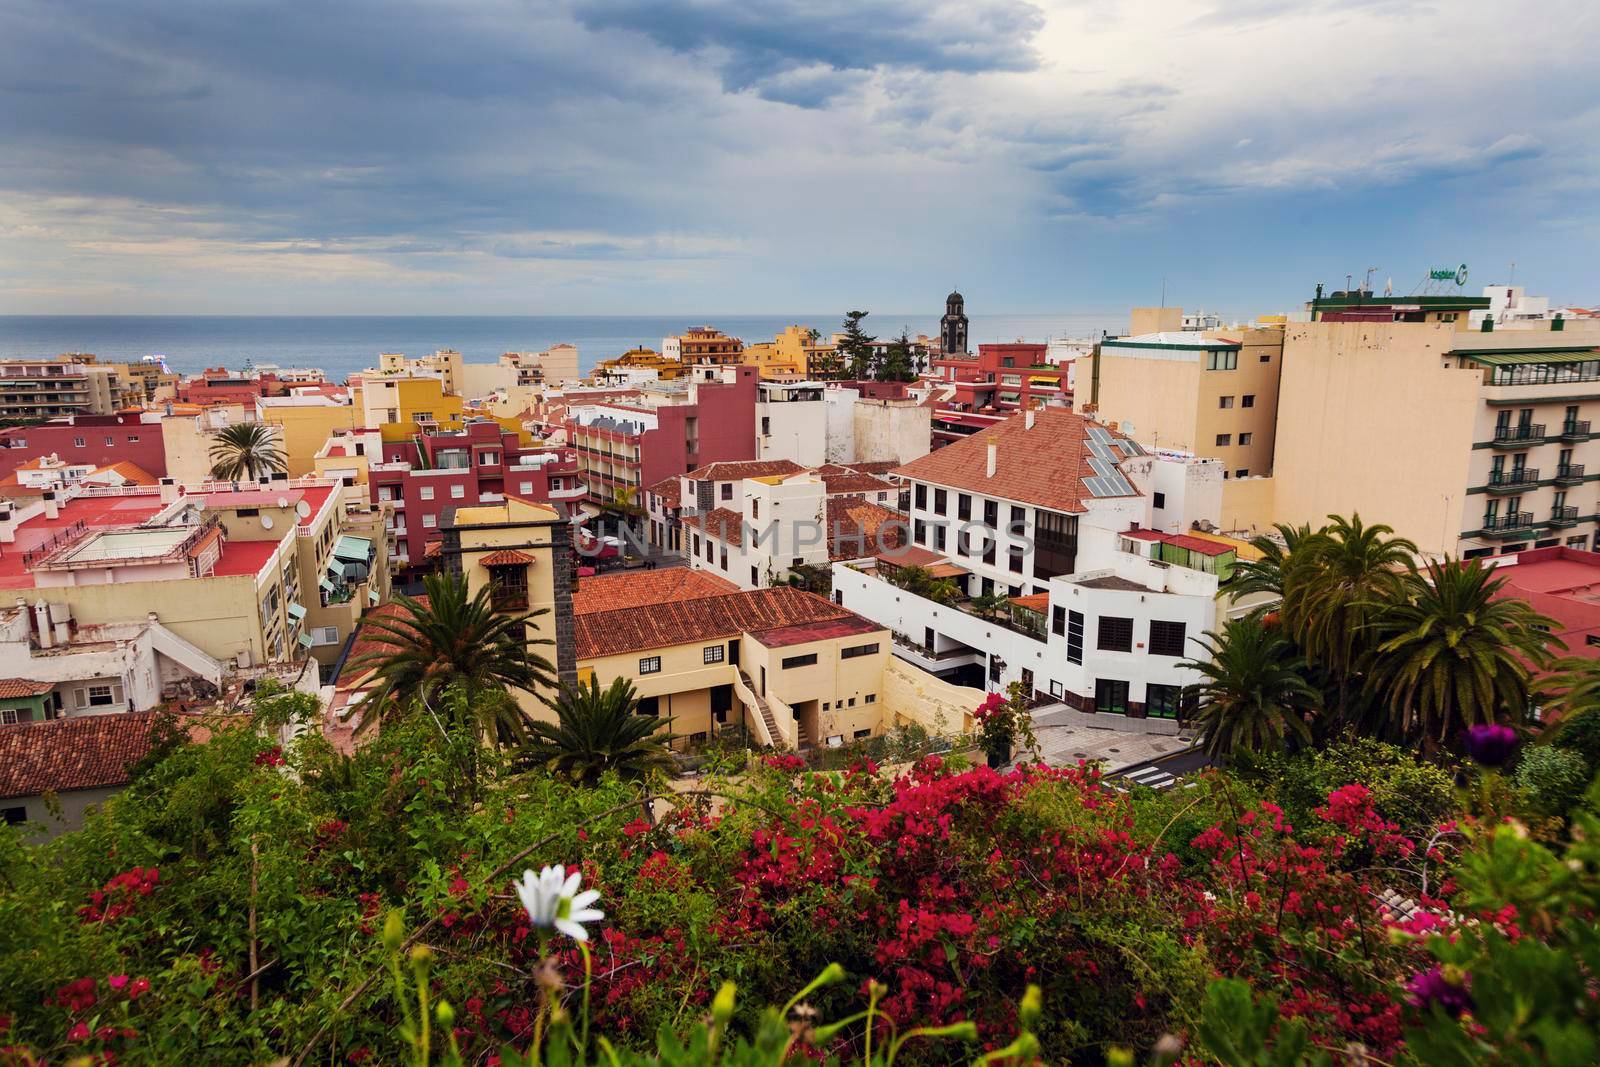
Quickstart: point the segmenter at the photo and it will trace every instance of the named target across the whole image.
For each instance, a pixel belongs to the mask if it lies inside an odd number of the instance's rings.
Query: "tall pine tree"
[[[859,380],[867,378],[872,370],[872,346],[877,337],[865,333],[862,327],[862,321],[870,312],[854,310],[847,313],[843,326],[843,336],[837,346],[839,356],[853,378]]]
[[[909,338],[907,329],[903,328],[901,335],[893,340],[888,347],[883,359],[875,369],[874,378],[879,381],[911,382],[916,379],[918,360],[914,344]]]

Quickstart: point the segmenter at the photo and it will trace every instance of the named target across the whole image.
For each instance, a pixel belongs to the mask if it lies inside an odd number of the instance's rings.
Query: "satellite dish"
[[[310,506],[303,500],[296,504],[295,510],[297,515],[301,518],[309,517],[311,512]]]
[[[283,496],[279,496],[276,501],[276,506],[280,508],[286,508],[289,504],[289,499]]]
[[[260,516],[261,526],[265,529],[271,529],[274,524],[272,517],[264,514]]]

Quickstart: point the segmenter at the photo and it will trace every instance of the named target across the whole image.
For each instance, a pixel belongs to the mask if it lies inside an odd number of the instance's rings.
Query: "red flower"
[[[151,989],[151,984],[148,978],[140,977],[133,980],[128,989],[128,996],[130,1000],[136,1000]]]
[[[86,1041],[90,1035],[90,1030],[87,1024],[81,1022],[76,1024],[68,1031],[66,1039],[71,1042],[79,1042]]]
[[[114,990],[120,990],[127,985],[129,978],[126,974],[108,976],[107,981],[109,987]]]

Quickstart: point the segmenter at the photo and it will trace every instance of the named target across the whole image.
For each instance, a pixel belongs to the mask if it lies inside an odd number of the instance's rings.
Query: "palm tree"
[[[525,753],[550,771],[586,785],[596,783],[606,771],[612,771],[629,780],[645,778],[653,771],[674,766],[668,747],[670,721],[637,713],[638,699],[631,682],[619,676],[603,691],[592,676],[587,683],[567,689],[555,706],[557,723],[537,722],[530,723],[531,741]]]
[[[1370,624],[1384,604],[1394,602],[1401,594],[1403,576],[1414,571],[1416,547],[1410,540],[1392,537],[1393,528],[1382,524],[1366,526],[1356,513],[1348,520],[1330,514],[1330,526],[1301,543],[1286,558],[1287,566],[1282,572],[1283,618],[1292,637],[1310,660],[1340,675],[1342,688],[1358,674],[1369,649]]]
[[[1295,527],[1283,522],[1274,525],[1279,537],[1260,535],[1251,539],[1250,544],[1262,554],[1262,559],[1241,562],[1234,568],[1233,575],[1224,592],[1235,600],[1253,594],[1265,594],[1280,602],[1283,596],[1283,576],[1290,559],[1322,531],[1313,531],[1308,523]]]
[[[1380,609],[1372,628],[1376,644],[1365,682],[1385,720],[1381,733],[1435,750],[1473,724],[1490,723],[1507,715],[1520,722],[1530,709],[1530,669],[1543,669],[1552,661],[1551,644],[1566,646],[1549,632],[1554,623],[1520,599],[1495,597],[1504,582],[1477,561],[1446,560],[1429,563],[1424,572],[1404,575],[1402,597]]]
[[[1241,749],[1255,751],[1284,748],[1291,739],[1303,743],[1312,737],[1305,715],[1316,708],[1319,694],[1300,673],[1304,663],[1277,627],[1267,627],[1256,617],[1248,616],[1227,622],[1221,632],[1208,631],[1201,640],[1210,655],[1205,661],[1187,661],[1181,665],[1201,673],[1206,679],[1191,690],[1201,703],[1195,720],[1204,734],[1206,753],[1216,760]]]
[[[213,464],[210,474],[214,479],[228,481],[248,480],[253,481],[264,475],[282,472],[286,469],[286,457],[271,427],[257,423],[242,423],[229,426],[216,434],[211,445],[209,454]]]
[[[1008,608],[1010,598],[1005,591],[984,594],[971,598],[970,604],[973,610],[983,617],[990,618]]]
[[[517,616],[496,613],[490,601],[491,589],[487,584],[469,598],[464,578],[449,572],[424,577],[425,597],[396,596],[397,614],[368,617],[363,636],[379,644],[351,662],[357,671],[371,671],[374,688],[367,700],[384,715],[405,714],[421,709],[439,713],[447,687],[459,691],[472,718],[470,727],[483,740],[507,741],[521,730],[522,713],[508,711],[504,700],[513,689],[534,692],[555,687],[555,668],[543,657],[531,651],[526,624],[546,611]]]

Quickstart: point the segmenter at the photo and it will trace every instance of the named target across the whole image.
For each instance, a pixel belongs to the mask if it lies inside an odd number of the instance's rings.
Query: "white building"
[[[857,383],[836,383],[827,385],[823,395],[826,406],[826,462],[846,465],[884,461],[905,463],[927,454],[930,448],[932,408],[924,404],[912,389],[897,387],[898,383],[869,383],[883,386],[881,396]]]
[[[953,443],[894,472],[910,483],[912,547],[833,564],[833,593],[839,603],[894,630],[901,657],[942,677],[999,691],[1013,681],[1082,711],[1162,721],[1146,728],[1175,731],[1182,688],[1201,679],[1180,663],[1204,652],[1194,639],[1217,623],[1216,595],[1231,549],[1178,532],[1220,498],[1220,469],[1191,457],[1156,457],[1087,417],[1058,408],[1016,415],[993,429]],[[925,566],[935,578],[948,578],[967,597],[1001,592],[1010,598],[1005,610],[987,618],[960,599],[943,605],[894,584],[901,567]],[[1164,497],[1159,515],[1152,505],[1156,491]]]
[[[820,466],[828,460],[828,417],[823,384],[819,382],[789,382],[761,381],[759,387],[756,408],[756,460],[788,459],[806,467]]]

